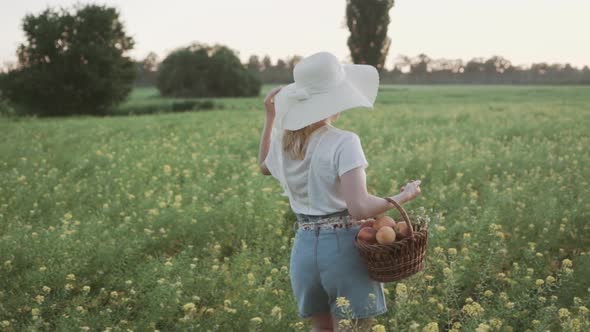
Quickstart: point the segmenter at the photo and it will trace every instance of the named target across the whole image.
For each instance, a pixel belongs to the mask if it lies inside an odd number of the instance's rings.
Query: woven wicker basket
[[[413,225],[408,215],[402,206],[390,198],[386,197],[386,199],[395,206],[410,229],[410,236],[387,245],[377,244],[368,244],[358,240],[358,233],[355,237],[355,245],[367,266],[370,278],[376,281],[385,282],[397,281],[411,276],[424,269],[426,246],[427,248],[428,230],[427,225]]]

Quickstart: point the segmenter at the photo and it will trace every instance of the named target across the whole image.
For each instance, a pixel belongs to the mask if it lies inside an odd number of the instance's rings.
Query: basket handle
[[[397,202],[389,197],[384,197],[387,201],[393,204],[400,213],[402,217],[409,227],[410,231],[409,237],[413,237],[414,232],[412,224],[408,215],[404,208]]]

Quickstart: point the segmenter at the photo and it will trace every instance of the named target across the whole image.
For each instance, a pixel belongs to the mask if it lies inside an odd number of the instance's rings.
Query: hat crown
[[[295,65],[293,72],[294,80],[297,87],[304,87],[313,91],[314,90],[320,91],[340,83],[344,78],[345,74],[341,64],[335,56],[328,52],[319,52],[305,58]]]

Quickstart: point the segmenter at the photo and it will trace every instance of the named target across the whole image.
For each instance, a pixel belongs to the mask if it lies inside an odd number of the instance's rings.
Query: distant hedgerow
[[[166,57],[160,66],[157,81],[157,86],[162,96],[175,97],[226,97],[257,96],[261,88],[261,81],[247,70],[232,50],[222,45],[208,46],[201,44],[194,44],[188,47],[176,50]]]

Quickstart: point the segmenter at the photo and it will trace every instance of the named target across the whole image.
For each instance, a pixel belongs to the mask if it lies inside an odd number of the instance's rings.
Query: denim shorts
[[[294,243],[291,251],[290,266],[290,274],[292,290],[297,303],[298,313],[301,318],[306,318],[319,314],[330,313],[341,318],[353,318],[360,319],[382,314],[387,311],[383,283],[375,281],[369,278],[367,268],[354,244],[354,238],[361,225],[354,225],[349,227],[332,229],[296,230]],[[324,216],[296,214],[297,220],[293,226],[297,227],[302,222],[316,222],[326,217],[342,216],[343,222],[349,214],[347,210]],[[348,306],[337,306],[337,297],[344,297],[349,302]]]

